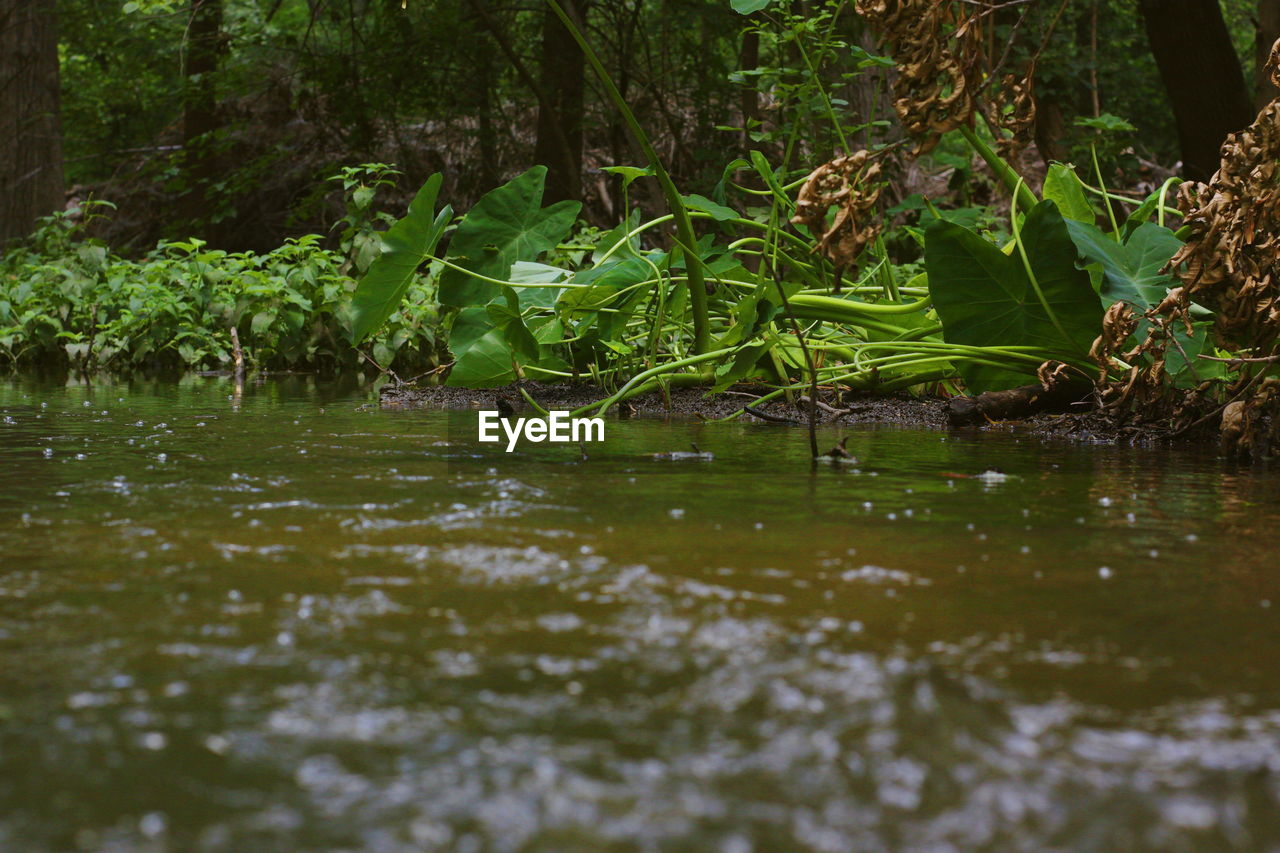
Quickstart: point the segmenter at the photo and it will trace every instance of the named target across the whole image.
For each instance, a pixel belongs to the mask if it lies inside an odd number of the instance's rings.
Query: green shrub
[[[332,371],[362,366],[366,361],[351,343],[349,303],[354,287],[346,255],[324,247],[318,234],[296,238],[267,253],[211,251],[202,240],[163,242],[139,260],[121,258],[84,234],[84,222],[71,212],[47,217],[30,241],[0,256],[0,363],[15,368],[106,370],[114,372],[222,369],[232,362],[231,328],[236,328],[248,365],[259,369]],[[379,366],[400,371],[426,372],[437,366],[435,276],[431,273],[414,277],[405,300],[364,349]],[[103,205],[100,201],[75,212],[91,221]]]

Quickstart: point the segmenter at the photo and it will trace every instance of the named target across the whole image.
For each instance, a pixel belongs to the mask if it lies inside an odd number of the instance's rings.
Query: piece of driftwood
[[[957,426],[980,423],[986,420],[1001,420],[1018,419],[1041,413],[1064,413],[1087,403],[1092,391],[1091,386],[1071,383],[1058,385],[1046,391],[1039,383],[1006,390],[985,392],[972,397],[964,396],[950,398],[947,404],[948,419],[951,425]]]

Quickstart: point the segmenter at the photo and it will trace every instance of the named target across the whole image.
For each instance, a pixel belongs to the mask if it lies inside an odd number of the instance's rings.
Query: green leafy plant
[[[1035,354],[1043,360],[1054,359],[1086,365],[1089,348],[1100,328],[1103,313],[1086,273],[1076,267],[1077,251],[1055,202],[1046,200],[1031,208],[1016,236],[1014,253],[1007,254],[971,230],[939,218],[926,232],[926,263],[945,340],[968,346],[1010,348],[1015,351]],[[1025,372],[973,363],[960,369],[971,392],[1013,388],[1026,382]]]
[[[345,215],[332,227],[339,231],[339,248],[350,260],[351,266],[360,274],[365,273],[381,252],[380,226],[384,229],[395,221],[393,216],[385,212],[375,210],[374,203],[379,189],[395,186],[395,178],[403,173],[389,165],[379,162],[341,168],[339,174],[330,177],[329,181],[341,184],[344,198]]]
[[[452,209],[447,205],[436,215],[434,207],[441,179],[438,174],[427,181],[414,198],[407,215],[379,237],[380,251],[370,263],[353,297],[351,311],[351,335],[354,343],[360,344],[383,325],[399,308],[416,277],[420,266],[431,257],[452,215]]]
[[[266,369],[340,370],[358,368],[363,362],[351,341],[351,298],[356,283],[344,273],[344,255],[324,247],[318,234],[296,238],[267,253],[215,251],[199,240],[164,242],[138,260],[117,257],[101,244],[84,236],[84,223],[65,213],[46,219],[30,242],[0,258],[0,359],[12,367],[118,372],[212,369],[230,366],[232,356],[231,328],[236,328],[249,365]],[[437,313],[432,278],[415,275],[375,336],[366,341],[380,364],[405,370],[429,370],[436,366]]]

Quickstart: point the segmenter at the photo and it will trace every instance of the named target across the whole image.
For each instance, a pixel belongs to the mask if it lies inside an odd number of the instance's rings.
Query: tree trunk
[[[1280,95],[1280,91],[1271,82],[1266,68],[1272,47],[1280,37],[1280,0],[1258,0],[1256,23],[1255,109],[1259,111]]]
[[[744,152],[748,152],[758,147],[751,138],[751,133],[759,130],[761,112],[756,77],[747,77],[740,90],[740,108],[743,131],[741,145]],[[755,71],[759,65],[760,53],[760,35],[758,30],[752,27],[743,31],[739,53],[739,69],[744,72]]]
[[[1050,162],[1068,162],[1070,152],[1064,142],[1068,139],[1068,129],[1062,109],[1054,97],[1036,93],[1034,97],[1036,109],[1034,128],[1033,132],[1037,148],[1047,168]]]
[[[1150,46],[1174,111],[1182,156],[1184,178],[1204,181],[1209,179],[1220,165],[1220,147],[1227,135],[1247,127],[1255,116],[1239,59],[1232,44],[1218,0],[1139,0]]]
[[[183,162],[186,180],[186,191],[181,201],[181,216],[190,223],[208,224],[213,212],[211,193],[218,174],[215,133],[219,127],[215,82],[221,45],[222,0],[192,0],[186,54],[183,130]]]
[[[29,236],[38,218],[63,207],[64,191],[60,113],[58,46],[55,3],[51,0],[0,0],[0,248],[8,241]]]
[[[493,121],[493,93],[495,76],[494,71],[495,62],[491,45],[486,39],[478,39],[475,45],[475,76],[473,81],[475,88],[475,107],[478,117],[478,141],[480,161],[477,165],[478,180],[485,193],[498,185],[496,133]]]
[[[580,200],[582,196],[583,124],[585,84],[584,77],[585,59],[582,51],[570,32],[548,5],[544,13],[540,65],[540,88],[545,97],[539,104],[534,161],[548,168],[544,199],[548,204],[568,199]],[[576,22],[584,22],[587,9],[587,0],[561,0],[562,9]]]

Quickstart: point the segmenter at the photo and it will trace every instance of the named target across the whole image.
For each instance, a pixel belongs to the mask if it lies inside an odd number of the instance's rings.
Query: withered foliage
[[[856,0],[856,9],[878,35],[880,43],[894,58],[893,107],[906,134],[913,140],[915,156],[933,150],[943,133],[970,124],[979,107],[978,94],[993,83],[981,25],[1005,0]],[[793,222],[807,226],[817,240],[816,249],[831,261],[839,276],[882,231],[877,207],[883,188],[879,164],[868,162],[873,155],[864,150],[821,165],[806,180]],[[1005,75],[1001,86],[994,87],[985,113],[991,126],[1008,131],[1008,137],[997,131],[997,142],[1003,156],[1013,156],[1030,142],[1035,115],[1031,67],[1022,75]],[[838,208],[830,227],[825,222],[832,207]]]
[[[1051,360],[1042,363],[1037,370],[1037,377],[1042,388],[1047,391],[1064,386],[1076,378],[1076,372],[1068,365],[1059,361]]]
[[[1191,298],[1217,311],[1215,330],[1223,343],[1257,350],[1270,347],[1280,335],[1280,281],[1277,276],[1280,259],[1280,100],[1267,105],[1249,128],[1228,137],[1223,146],[1221,167],[1208,184],[1183,183],[1178,201],[1192,234],[1170,267],[1185,265],[1180,274]],[[1280,85],[1280,40],[1272,49],[1269,67],[1272,81]]]
[[[1009,133],[1008,137],[997,134],[996,142],[1000,155],[1007,160],[1013,160],[1033,142],[1036,113],[1033,88],[1034,74],[1030,69],[1022,76],[1011,74],[1005,75],[1002,84],[996,91],[989,120],[992,126],[999,126]]]
[[[877,32],[881,42],[896,61],[893,105],[904,130],[916,143],[919,154],[933,149],[942,134],[969,122],[975,109],[975,95],[982,83],[982,64],[977,60],[982,47],[970,18],[944,0],[856,0],[856,10]]]
[[[1179,394],[1167,386],[1164,371],[1168,347],[1178,345],[1171,332],[1180,323],[1191,333],[1189,311],[1192,301],[1215,311],[1214,331],[1220,343],[1245,354],[1226,363],[1231,377],[1219,425],[1224,451],[1264,453],[1264,424],[1276,424],[1273,410],[1280,401],[1280,382],[1266,374],[1274,365],[1280,325],[1280,99],[1265,107],[1250,127],[1229,137],[1222,147],[1222,165],[1208,183],[1184,183],[1179,193],[1179,206],[1190,232],[1187,242],[1166,267],[1180,276],[1182,283],[1145,316],[1150,323],[1146,338],[1128,352],[1121,352],[1137,325],[1128,307],[1118,303],[1107,312],[1102,335],[1095,342],[1092,355],[1102,371],[1098,385],[1100,399],[1108,408],[1148,419],[1170,416],[1182,430],[1208,421],[1216,411],[1201,417],[1208,394],[1205,385]],[[1280,86],[1280,40],[1272,49],[1268,68],[1273,81]],[[1109,378],[1113,356],[1132,366],[1118,379]]]
[[[1275,416],[1276,403],[1280,401],[1280,380],[1275,377],[1266,377],[1252,389],[1248,396],[1230,402],[1223,408],[1220,425],[1220,443],[1223,453],[1260,457],[1268,455],[1274,446],[1277,433],[1280,427]]]
[[[1143,315],[1149,324],[1146,337],[1130,348],[1129,340],[1141,322],[1130,305],[1124,302],[1114,302],[1104,314],[1101,334],[1092,345],[1090,357],[1098,366],[1098,399],[1104,407],[1114,410],[1136,407],[1148,416],[1167,417],[1178,407],[1170,392],[1166,365],[1169,345],[1178,346],[1173,336],[1177,324],[1182,324],[1189,336],[1192,332],[1184,291],[1176,287],[1163,302]],[[1119,378],[1115,378],[1116,360],[1128,366]]]
[[[817,248],[832,262],[838,276],[855,263],[862,251],[881,233],[882,224],[877,207],[883,187],[880,163],[871,162],[871,155],[865,150],[825,163],[809,175],[799,194],[793,224],[804,224],[817,240]],[[836,207],[837,211],[829,227],[825,224],[831,207]]]

